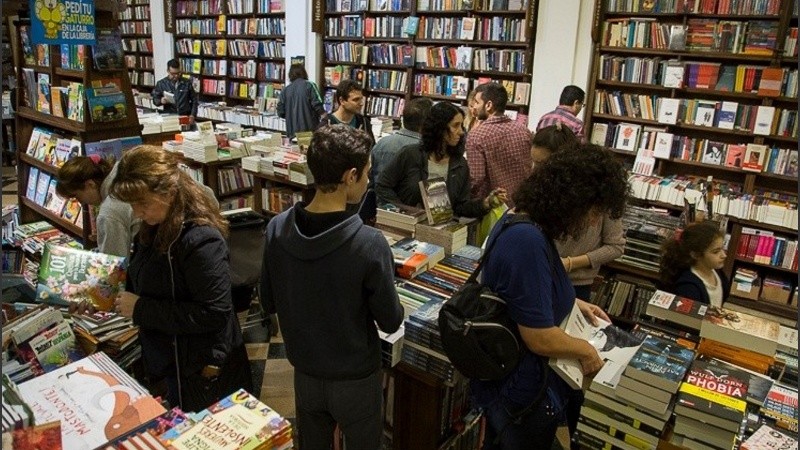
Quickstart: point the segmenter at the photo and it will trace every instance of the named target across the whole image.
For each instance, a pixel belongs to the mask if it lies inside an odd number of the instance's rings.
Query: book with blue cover
[[[652,336],[648,336],[634,355],[625,370],[624,375],[650,385],[657,388],[674,394],[677,390],[695,356],[695,352],[676,343],[660,339]]]

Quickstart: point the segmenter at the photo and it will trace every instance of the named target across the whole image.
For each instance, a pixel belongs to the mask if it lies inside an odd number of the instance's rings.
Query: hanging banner
[[[313,0],[312,7],[312,13],[311,28],[312,32],[323,34],[325,30],[324,16],[325,10],[325,2],[322,0]]]
[[[169,33],[175,33],[175,19],[176,5],[174,0],[163,0],[164,16],[164,21],[165,31]]]
[[[28,0],[31,14],[31,39],[33,44],[72,44],[95,45],[95,6],[93,0]]]

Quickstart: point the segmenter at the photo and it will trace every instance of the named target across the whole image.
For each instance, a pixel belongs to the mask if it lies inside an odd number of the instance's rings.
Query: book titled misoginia
[[[637,351],[642,342],[642,339],[630,334],[607,322],[598,318],[598,326],[592,325],[580,310],[576,301],[571,312],[562,322],[561,327],[565,333],[573,337],[587,341],[596,349],[601,359],[605,361],[613,361],[621,365],[625,366]],[[549,364],[559,376],[563,379],[574,389],[582,389],[584,380],[581,363],[577,359],[559,358],[551,358]]]
[[[72,450],[91,450],[132,430],[166,412],[164,408],[147,391],[103,353],[99,352],[18,385],[20,395],[32,408],[36,424],[61,420],[61,436],[64,448]]]
[[[36,296],[37,301],[64,306],[74,302],[89,301],[99,310],[108,311],[112,309],[115,298],[125,289],[126,275],[126,258],[62,246],[47,244],[44,250],[39,270]]]
[[[445,180],[440,177],[419,181],[421,195],[429,224],[433,225],[447,222],[453,218],[453,209],[449,197]]]

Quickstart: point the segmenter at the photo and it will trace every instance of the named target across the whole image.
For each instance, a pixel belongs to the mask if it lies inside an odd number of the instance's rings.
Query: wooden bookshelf
[[[797,122],[797,94],[786,82],[797,75],[796,54],[783,54],[789,29],[798,27],[797,15],[791,14],[792,0],[781,1],[778,10],[723,11],[714,10],[682,11],[610,11],[612,2],[601,0],[596,3],[592,36],[594,48],[585,111],[586,134],[593,142],[610,147],[631,168],[638,153],[654,149],[653,138],[664,132],[675,136],[669,158],[655,160],[653,175],[657,177],[692,176],[702,180],[712,175],[714,182],[738,186],[742,195],[755,195],[765,191],[780,195],[795,209],[797,205],[796,175],[777,173],[765,164],[764,172],[754,172],[726,166],[724,151],[720,164],[704,163],[703,153],[709,143],[721,143],[726,152],[733,145],[760,144],[770,148],[787,149],[786,155],[797,154],[797,126],[781,126],[782,114],[790,121]],[[760,274],[794,279],[792,269],[759,263],[736,255],[743,227],[758,228],[789,239],[796,239],[796,228],[762,223],[750,218],[729,217],[727,232],[731,235],[724,272],[731,280],[737,267],[752,269]],[[779,95],[766,95],[760,87],[760,71],[755,79],[746,80],[743,75],[753,76],[739,65],[783,69],[787,79],[780,83]],[[638,125],[631,152],[617,149],[619,141],[614,134],[614,126],[621,123]],[[761,112],[770,108],[776,108],[769,132],[755,131],[754,120],[744,120],[744,114]],[[701,125],[696,114],[697,100],[717,106],[712,126]],[[737,103],[732,129],[719,126],[719,109],[722,102]],[[659,120],[663,99],[682,102],[676,112],[677,119],[673,125]],[[607,264],[610,270],[652,280],[656,274],[622,263]],[[747,301],[749,305],[757,303],[762,311],[781,315],[791,310],[796,315],[797,307],[767,302]],[[668,67],[683,66],[682,85],[665,85],[664,80]],[[775,41],[761,41],[747,34],[760,24],[773,29]],[[656,201],[636,199],[635,203],[664,208],[674,215],[682,212],[682,206]],[[739,39],[726,40],[728,31],[719,21],[741,24]],[[678,35],[673,30],[683,28],[686,38],[686,47],[670,46],[670,40]],[[716,84],[723,74],[731,70],[734,75],[731,88]],[[716,33],[717,40],[702,41],[701,31]],[[697,2],[698,9],[708,4],[715,8],[718,2]],[[701,19],[716,24],[700,29]],[[654,32],[643,38],[635,39],[646,30]],[[653,35],[664,36],[663,41],[651,39]],[[626,7],[624,2],[616,2],[621,10]],[[750,7],[767,7],[764,3]],[[616,40],[617,30],[622,39]],[[679,145],[674,141],[685,138]],[[609,130],[603,135],[605,125]]]
[[[305,185],[292,181],[287,178],[279,176],[245,170],[246,173],[253,178],[253,185],[252,189],[254,197],[252,210],[266,216],[275,216],[281,212],[271,210],[264,207],[264,189],[268,187],[287,187],[295,191],[301,191],[304,202],[309,203],[314,195],[315,189],[313,184]]]
[[[324,86],[326,110],[333,110],[333,92],[339,80],[349,78],[362,81],[365,91],[365,113],[372,116],[399,118],[406,100],[422,96],[466,106],[467,93],[481,82],[490,81],[506,82],[510,91],[508,110],[527,115],[529,98],[538,6],[537,0],[498,2],[494,1],[450,2],[451,9],[435,9],[436,2],[424,0],[355,1],[327,0],[325,15],[326,30],[323,41],[324,60],[320,75],[320,86]],[[493,66],[480,62],[500,59],[501,54],[507,64]],[[407,23],[413,19],[419,20],[416,32]],[[437,30],[451,29],[451,34],[439,34]],[[514,101],[521,82],[519,101]]]
[[[126,0],[127,10],[118,13],[117,17],[120,22],[120,28],[123,34],[123,45],[131,86],[138,91],[149,93],[154,88],[156,81],[153,60],[153,43],[151,27],[150,3],[143,0]]]

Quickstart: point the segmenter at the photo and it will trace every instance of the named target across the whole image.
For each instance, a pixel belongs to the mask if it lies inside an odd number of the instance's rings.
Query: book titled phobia
[[[125,289],[126,273],[126,258],[67,247],[47,244],[44,250],[38,276],[37,291],[36,295],[37,301],[59,305],[68,305],[73,302],[90,301],[98,310],[109,311],[119,293]]]

